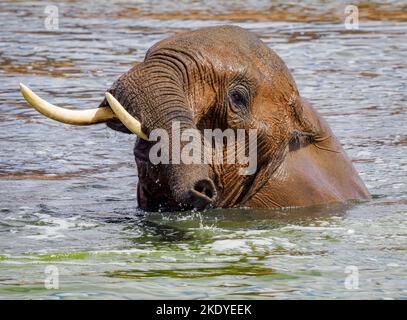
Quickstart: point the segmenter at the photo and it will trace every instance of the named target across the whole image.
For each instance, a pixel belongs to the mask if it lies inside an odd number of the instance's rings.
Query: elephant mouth
[[[149,162],[149,154],[150,150],[153,145],[153,142],[148,141],[138,138],[137,142],[135,144],[134,150],[134,154],[136,162],[150,163]]]

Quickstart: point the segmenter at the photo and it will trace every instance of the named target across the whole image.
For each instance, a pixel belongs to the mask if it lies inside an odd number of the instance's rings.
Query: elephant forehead
[[[147,52],[145,60],[146,62],[152,58],[157,56],[161,59],[180,60],[179,64],[187,68],[189,73],[193,75],[211,74],[213,71],[216,76],[226,76],[245,75],[254,80],[260,81],[264,84],[268,83],[273,80],[276,75],[286,78],[294,87],[295,85],[288,69],[280,57],[264,43],[259,39],[257,35],[242,28],[235,26],[218,26],[216,27],[210,27],[179,33],[161,41],[152,46]]]
[[[186,52],[196,57],[201,56],[214,63],[221,65],[225,64],[230,65],[239,65],[258,59],[263,60],[266,56],[268,60],[273,53],[269,49],[255,34],[236,26],[220,26],[216,27],[209,27],[187,32],[180,33],[156,43],[148,52],[147,56],[166,49],[177,50],[181,52]]]

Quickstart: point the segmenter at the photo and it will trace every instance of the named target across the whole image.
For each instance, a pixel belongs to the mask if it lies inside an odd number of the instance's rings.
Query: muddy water
[[[58,30],[46,16],[44,3],[1,1],[0,7],[0,298],[92,299],[97,298],[329,298],[407,298],[407,185],[407,124],[406,119],[407,93],[407,6],[390,3],[359,2],[360,30],[346,30],[343,24],[344,7],[341,1],[320,1],[310,7],[295,1],[288,4],[249,0],[239,4],[211,1],[204,5],[194,1],[182,1],[176,5],[168,1],[129,3],[122,1],[69,1],[58,4]],[[302,94],[311,100],[327,119],[342,142],[374,197],[371,201],[299,210],[215,210],[202,213],[146,214],[136,209],[136,191],[137,175],[132,156],[133,137],[111,132],[102,125],[91,127],[72,127],[50,121],[26,106],[17,89],[20,80],[56,104],[85,108],[97,106],[110,84],[137,61],[154,42],[180,31],[217,24],[237,24],[255,32],[283,58],[293,73]],[[43,282],[58,272],[59,288],[46,289]]]

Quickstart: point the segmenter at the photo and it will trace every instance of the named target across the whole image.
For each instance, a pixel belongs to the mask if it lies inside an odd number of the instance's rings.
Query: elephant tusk
[[[103,107],[85,110],[71,110],[53,105],[42,99],[22,83],[20,83],[20,91],[27,102],[39,112],[45,116],[52,119],[63,123],[75,125],[89,125],[106,122],[115,118],[117,118],[110,108]]]
[[[125,108],[108,92],[106,92],[105,95],[108,102],[111,108],[116,115],[119,120],[132,132],[141,138],[148,141],[148,138],[146,134],[142,131],[141,127],[141,123],[137,120],[125,110]]]

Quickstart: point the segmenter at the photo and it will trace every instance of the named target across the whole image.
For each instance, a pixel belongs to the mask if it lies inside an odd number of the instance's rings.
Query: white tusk
[[[49,103],[42,99],[22,83],[20,83],[20,91],[27,102],[39,112],[45,116],[52,119],[63,123],[75,125],[89,125],[106,122],[115,118],[117,118],[110,108],[103,107],[84,110],[72,110],[59,107]]]
[[[119,120],[132,132],[141,138],[148,141],[148,138],[146,134],[142,132],[141,125],[141,123],[137,120],[125,110],[125,108],[108,92],[106,92],[105,95],[108,102],[111,108],[116,115]]]

